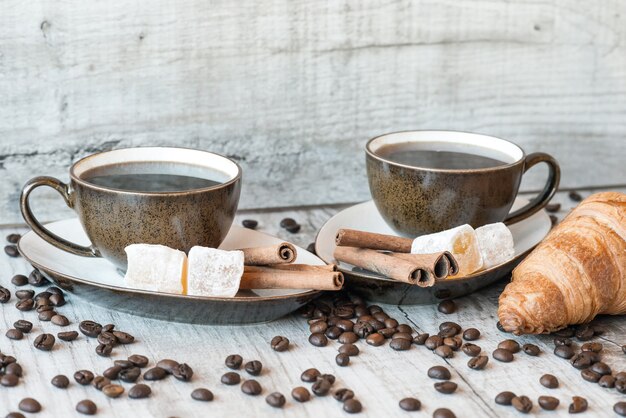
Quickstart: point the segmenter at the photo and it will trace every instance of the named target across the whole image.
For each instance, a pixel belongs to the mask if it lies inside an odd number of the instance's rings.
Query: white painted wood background
[[[236,158],[246,171],[241,206],[247,208],[350,202],[369,198],[362,153],[364,142],[374,135],[395,130],[436,128],[477,131],[509,138],[530,151],[549,151],[563,164],[563,187],[626,184],[626,1],[548,0],[524,1],[484,0],[402,1],[221,0],[85,1],[79,2],[0,0],[0,217],[6,222],[18,222],[17,201],[19,188],[30,176],[46,174],[67,178],[67,167],[77,158],[99,150],[138,145],[181,145],[213,150]],[[46,219],[60,218],[61,200],[46,193],[40,206]],[[543,171],[537,169],[524,184],[525,189],[538,189],[543,182]]]
[[[0,417],[17,408],[18,401],[27,395],[38,399],[43,406],[40,417],[64,417],[79,416],[74,411],[75,404],[83,399],[90,399],[97,403],[101,417],[179,417],[222,416],[323,417],[347,417],[340,404],[330,396],[323,398],[315,397],[304,405],[293,401],[289,395],[292,388],[311,385],[300,381],[300,373],[311,366],[338,376],[334,388],[346,387],[352,389],[363,405],[362,417],[389,417],[430,416],[437,407],[449,407],[460,417],[520,417],[513,408],[496,405],[493,398],[504,389],[529,396],[534,404],[533,413],[538,416],[565,417],[572,396],[583,396],[589,401],[589,411],[581,416],[598,418],[612,416],[612,405],[625,398],[613,389],[605,389],[581,379],[579,371],[552,354],[553,344],[550,336],[516,338],[520,343],[535,342],[542,350],[540,357],[532,358],[523,353],[516,354],[514,362],[506,364],[492,360],[491,353],[500,341],[510,336],[495,329],[498,296],[506,280],[472,295],[458,299],[459,310],[450,316],[437,313],[436,306],[383,306],[385,311],[401,323],[407,323],[419,331],[433,333],[441,322],[448,320],[456,321],[465,328],[475,326],[483,332],[476,342],[491,359],[484,371],[471,370],[466,365],[469,357],[458,351],[452,359],[441,359],[423,346],[413,346],[409,351],[395,352],[386,345],[374,348],[359,340],[361,354],[352,358],[349,367],[338,367],[334,361],[339,344],[333,341],[321,349],[308,344],[308,326],[304,319],[294,316],[264,324],[244,326],[207,326],[180,324],[147,319],[104,309],[68,295],[69,304],[57,309],[73,322],[67,329],[76,329],[80,320],[93,319],[103,324],[111,323],[137,337],[135,344],[116,347],[111,359],[99,357],[93,352],[97,342],[82,335],[73,343],[58,341],[52,352],[40,352],[32,346],[34,338],[43,331],[57,333],[60,329],[49,322],[38,322],[35,312],[19,312],[9,303],[0,306],[0,326],[3,334],[17,319],[24,318],[35,323],[33,331],[20,341],[12,341],[0,334],[0,347],[3,353],[15,355],[24,368],[24,377],[18,386],[11,388],[0,387]],[[117,399],[109,399],[92,387],[79,386],[70,377],[76,371],[85,368],[99,374],[117,360],[135,353],[149,356],[151,366],[159,359],[171,358],[186,362],[196,371],[191,382],[183,383],[171,378],[149,384],[154,392],[150,399],[130,400],[126,393]],[[321,207],[307,210],[252,211],[238,215],[237,223],[246,218],[258,218],[260,230],[305,246],[314,238],[315,233],[338,208]],[[244,395],[238,386],[231,387],[220,384],[220,376],[228,370],[223,363],[226,356],[238,352],[246,361],[256,359],[264,363],[264,372],[257,378],[264,391],[258,398]],[[626,343],[626,324],[623,317],[605,317],[597,319],[597,325],[605,331],[598,341],[604,344],[603,360],[616,371],[626,370],[626,359],[619,346]],[[427,369],[434,365],[447,365],[459,387],[454,395],[439,394],[433,388],[434,380],[427,377]],[[0,284],[14,290],[9,279],[16,273],[27,273],[31,270],[22,259],[9,259],[3,253],[0,257]],[[404,412],[398,406],[398,400],[408,396],[418,397],[424,406],[419,413]],[[541,395],[555,396],[562,402],[555,412],[540,411],[536,398]],[[266,404],[264,398],[273,391],[280,391],[288,398],[284,410],[276,410]],[[269,342],[276,335],[286,336],[293,342],[289,351],[278,354],[270,349]],[[303,226],[300,234],[291,234],[279,228],[278,223],[285,216],[295,217]],[[196,387],[206,387],[216,395],[212,403],[203,403],[192,400],[189,393]],[[56,389],[48,382],[58,373],[65,373],[73,381],[67,390]],[[545,373],[555,374],[562,385],[557,389],[549,390],[539,384],[539,377]],[[575,204],[562,192],[553,200],[562,203],[561,218]],[[0,231],[2,237],[16,229],[4,227]],[[132,384],[122,383],[127,392]],[[242,378],[250,378],[243,370]]]

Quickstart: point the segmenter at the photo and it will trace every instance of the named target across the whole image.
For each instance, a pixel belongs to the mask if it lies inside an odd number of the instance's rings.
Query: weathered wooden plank
[[[423,402],[422,416],[430,416],[436,407],[447,406],[462,416],[515,417],[519,415],[512,408],[494,405],[493,397],[504,389],[529,396],[535,402],[534,413],[540,411],[535,401],[539,395],[551,395],[560,399],[561,405],[551,416],[566,417],[571,395],[581,395],[588,399],[590,407],[586,416],[599,417],[608,416],[614,403],[623,398],[613,390],[602,389],[581,379],[578,371],[550,353],[552,346],[551,337],[521,337],[518,341],[538,344],[544,352],[535,359],[520,352],[513,363],[505,364],[490,360],[486,370],[476,371],[466,368],[467,357],[459,351],[453,359],[442,360],[423,347],[414,346],[408,352],[395,352],[387,346],[375,347],[359,342],[361,353],[352,359],[349,367],[339,368],[334,361],[338,344],[332,341],[327,347],[316,348],[307,343],[308,331],[306,321],[294,315],[271,323],[236,327],[187,325],[147,319],[99,308],[85,301],[68,296],[69,303],[58,309],[73,322],[68,328],[76,330],[79,320],[94,319],[103,324],[112,323],[136,336],[137,342],[128,346],[117,346],[111,359],[99,358],[94,352],[96,342],[83,336],[73,343],[58,342],[51,354],[39,351],[32,347],[33,338],[43,331],[56,333],[60,329],[50,323],[37,321],[35,312],[20,313],[10,304],[0,305],[0,323],[3,330],[10,328],[15,320],[22,318],[35,322],[34,331],[21,341],[11,341],[0,335],[2,352],[15,355],[24,367],[24,377],[16,388],[0,388],[0,415],[14,410],[22,397],[33,396],[43,404],[42,416],[73,416],[75,403],[86,398],[96,401],[102,416],[118,417],[169,416],[301,416],[312,417],[341,415],[341,405],[329,396],[324,398],[314,397],[309,403],[297,404],[288,395],[294,386],[309,386],[298,379],[305,368],[314,367],[337,376],[335,387],[350,387],[364,405],[363,416],[407,416],[396,405],[404,396],[415,396]],[[88,369],[100,373],[116,360],[134,353],[147,355],[152,362],[162,358],[172,358],[189,363],[196,373],[191,383],[178,382],[172,378],[152,383],[153,395],[149,400],[109,399],[92,387],[83,387],[73,382],[67,390],[56,389],[48,381],[59,372],[71,376],[75,370]],[[495,329],[497,297],[505,283],[500,283],[482,291],[458,300],[459,312],[448,316],[438,313],[435,306],[383,306],[386,312],[400,321],[409,323],[418,330],[433,333],[441,321],[453,320],[465,327],[475,326],[484,333],[477,343],[489,354],[506,335]],[[259,230],[305,245],[314,238],[314,233],[337,208],[247,212],[238,215],[237,222],[248,217],[260,220]],[[221,374],[229,370],[223,365],[224,357],[237,352],[247,360],[257,359],[263,362],[265,370],[257,379],[264,388],[262,396],[255,398],[243,395],[238,387],[226,387],[219,382]],[[626,369],[626,361],[618,345],[625,343],[626,328],[623,317],[603,317],[597,322],[604,329],[605,361],[617,370]],[[432,387],[433,381],[426,376],[427,369],[436,364],[448,366],[459,388],[454,395],[440,395]],[[14,273],[25,273],[29,271],[23,260],[0,256],[0,284],[14,290],[9,281]],[[287,404],[282,411],[268,407],[263,398],[274,390],[287,395]],[[215,393],[215,399],[210,405],[191,400],[190,393],[196,387],[207,387]],[[291,340],[292,346],[288,352],[276,353],[269,348],[269,341],[274,335],[283,335]],[[280,219],[287,216],[294,217],[304,226],[299,234],[291,234],[279,228]],[[560,389],[548,390],[539,385],[538,380],[543,373],[554,373],[562,383]],[[554,198],[563,205],[558,217],[565,215],[574,204],[564,192]],[[0,228],[0,237],[16,228]],[[243,378],[250,377],[242,371]]]
[[[506,137],[519,143],[528,151],[549,151],[562,163],[564,187],[625,184],[626,128],[622,115],[626,112],[625,3],[620,1],[508,2],[499,0],[424,2],[370,0],[358,2],[322,2],[279,0],[252,2],[154,0],[150,5],[125,1],[65,3],[46,0],[27,2],[4,0],[0,21],[0,214],[5,222],[18,221],[17,200],[19,187],[35,173],[66,177],[67,168],[75,158],[103,149],[140,145],[180,145],[208,149],[230,155],[241,163],[246,173],[241,207],[247,208],[349,202],[369,197],[363,166],[363,144],[371,136],[395,130],[438,128],[477,131]],[[46,194],[40,208],[45,219],[59,218],[60,203]],[[523,187],[537,190],[543,181],[541,173],[531,173]]]

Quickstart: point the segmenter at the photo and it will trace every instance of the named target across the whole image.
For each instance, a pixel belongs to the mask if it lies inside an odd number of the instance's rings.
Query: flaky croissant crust
[[[533,334],[553,332],[569,325],[590,322],[597,314],[608,314],[617,315],[626,313],[626,194],[615,192],[604,192],[593,195],[586,199],[557,226],[547,236],[513,272],[511,283],[507,285],[500,297],[498,315],[503,329],[518,334]]]

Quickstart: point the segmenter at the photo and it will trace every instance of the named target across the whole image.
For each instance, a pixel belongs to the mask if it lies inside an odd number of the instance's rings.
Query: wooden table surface
[[[442,359],[422,346],[413,346],[409,351],[397,352],[387,346],[373,347],[360,341],[361,354],[352,358],[349,367],[338,367],[334,361],[339,343],[332,341],[324,348],[315,348],[308,343],[308,325],[304,319],[294,315],[269,323],[244,326],[204,326],[158,321],[99,308],[86,301],[67,295],[68,303],[57,310],[73,322],[67,329],[76,329],[81,320],[92,319],[102,324],[112,323],[137,337],[134,344],[116,347],[111,358],[98,357],[94,352],[97,342],[82,335],[72,343],[57,341],[53,352],[42,352],[33,347],[33,339],[42,332],[58,333],[60,328],[48,322],[40,322],[35,311],[21,312],[14,308],[15,298],[0,307],[3,333],[18,319],[26,319],[34,323],[33,331],[17,342],[0,335],[0,351],[16,357],[24,369],[24,376],[15,388],[0,387],[0,416],[16,410],[20,399],[29,396],[38,399],[43,407],[41,413],[28,416],[63,417],[77,416],[74,405],[82,399],[92,399],[98,406],[98,416],[116,417],[277,416],[348,416],[331,396],[317,398],[301,405],[290,398],[290,391],[297,386],[311,386],[300,381],[301,371],[314,366],[324,373],[333,373],[337,378],[334,388],[351,388],[363,405],[361,416],[430,416],[437,407],[449,407],[460,417],[498,417],[519,415],[513,408],[495,405],[494,396],[505,389],[529,397],[535,402],[532,413],[543,416],[565,416],[572,396],[583,396],[589,401],[589,410],[584,416],[615,416],[611,407],[626,396],[583,380],[578,370],[553,354],[552,338],[548,336],[526,336],[515,339],[521,343],[533,342],[541,348],[542,354],[535,358],[519,352],[512,363],[498,363],[490,355],[500,341],[510,336],[496,330],[497,298],[505,284],[505,280],[491,287],[456,301],[459,307],[456,313],[449,315],[440,314],[434,306],[382,306],[388,314],[422,332],[435,332],[439,323],[450,320],[464,327],[476,327],[483,332],[477,343],[491,358],[485,370],[475,371],[466,366],[469,357],[458,351],[452,359]],[[124,395],[117,399],[109,399],[93,387],[77,385],[71,377],[76,370],[87,369],[99,374],[111,365],[114,359],[123,359],[134,353],[147,355],[153,363],[161,358],[171,358],[190,364],[195,373],[192,382],[184,383],[171,378],[151,383],[153,393],[149,399],[133,400]],[[239,213],[236,222],[249,217],[259,220],[259,230],[275,234],[305,247],[313,240],[317,229],[341,207],[320,207],[303,209]],[[222,385],[219,377],[228,370],[224,365],[225,356],[235,353],[242,355],[245,361],[259,359],[265,367],[257,379],[263,387],[262,396],[254,397],[243,394],[240,388]],[[626,357],[620,347],[626,343],[626,322],[623,317],[602,317],[595,322],[605,331],[598,339],[605,346],[603,358],[614,370],[626,370]],[[452,371],[452,380],[460,386],[453,395],[438,394],[426,372],[432,365],[445,365]],[[1,255],[0,260],[0,284],[14,292],[16,288],[9,281],[17,273],[28,274],[31,269],[24,260]],[[561,404],[555,412],[542,411],[536,403],[539,395],[551,395],[560,399]],[[397,401],[409,395],[422,401],[422,411],[414,413],[401,411]],[[292,216],[303,225],[299,234],[293,234],[279,230],[278,223],[285,216]],[[282,353],[272,351],[268,343],[274,335],[283,335],[291,340],[290,350]],[[264,397],[275,390],[287,396],[287,403],[281,411],[266,404]],[[190,393],[197,387],[207,387],[215,396],[214,402],[204,403],[190,399]],[[555,374],[562,383],[558,389],[546,389],[538,383],[543,373]],[[66,374],[72,382],[66,391],[53,387],[49,382],[56,374]],[[565,192],[560,192],[553,201],[562,202],[561,218],[574,205]],[[25,228],[2,227],[0,233],[25,232]],[[132,385],[123,383],[126,390]]]

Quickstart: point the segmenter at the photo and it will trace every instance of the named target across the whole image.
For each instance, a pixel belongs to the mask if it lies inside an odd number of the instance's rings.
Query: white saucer
[[[277,318],[291,312],[321,293],[314,290],[270,289],[242,291],[233,298],[198,297],[146,291],[129,288],[114,265],[105,259],[82,257],[68,253],[53,246],[31,231],[24,235],[20,240],[18,246],[23,257],[50,279],[62,288],[99,305],[139,315],[183,322],[225,324],[253,322],[261,322]],[[234,249],[246,247],[267,246],[284,242],[280,239],[254,230],[236,226],[232,226],[220,249]],[[89,241],[78,219],[74,218],[46,224],[47,228],[54,233],[73,242],[88,246]],[[325,265],[322,260],[305,249],[297,247],[296,263],[316,265]]]
[[[514,238],[515,254],[513,258],[502,264],[468,276],[438,280],[432,288],[423,288],[409,285],[386,278],[375,273],[356,268],[350,264],[337,262],[340,271],[344,273],[347,288],[357,291],[372,301],[385,303],[404,304],[434,303],[447,298],[462,296],[487,285],[507,275],[522,259],[534,247],[547,235],[551,228],[551,221],[544,209],[528,218],[509,227]],[[346,228],[392,235],[397,235],[385,222],[379,213],[373,201],[368,201],[345,209],[329,219],[319,231],[315,245],[317,255],[327,263],[334,263],[335,237],[339,229]],[[512,211],[525,205],[529,201],[518,196],[512,207]]]

